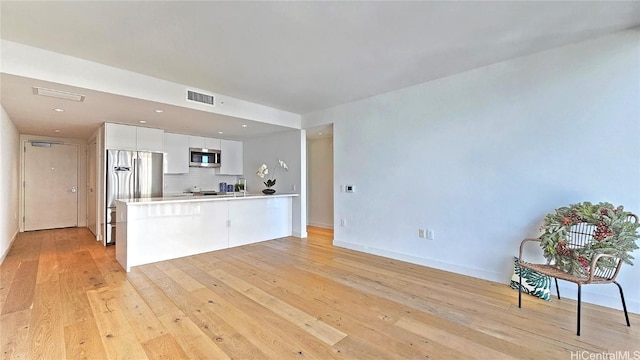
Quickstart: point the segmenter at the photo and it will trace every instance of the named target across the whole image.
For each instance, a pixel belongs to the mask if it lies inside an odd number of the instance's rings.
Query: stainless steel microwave
[[[209,167],[213,168],[220,167],[221,162],[221,152],[220,150],[200,148],[190,148],[190,167]]]

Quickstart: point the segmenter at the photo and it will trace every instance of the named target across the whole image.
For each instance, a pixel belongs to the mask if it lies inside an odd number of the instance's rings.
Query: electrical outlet
[[[418,233],[418,237],[421,238],[425,238],[426,236],[425,234],[425,230],[423,229],[419,229]]]
[[[431,229],[426,229],[426,239],[430,240],[434,240],[434,231]]]
[[[340,221],[340,225],[343,227],[346,226],[346,219],[342,218]]]
[[[295,193],[296,189],[296,185],[294,183],[291,187],[291,191],[294,191]]]

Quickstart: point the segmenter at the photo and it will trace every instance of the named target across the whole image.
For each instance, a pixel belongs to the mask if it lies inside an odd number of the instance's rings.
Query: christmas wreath
[[[542,228],[543,233],[540,237],[544,255],[549,264],[553,263],[559,269],[577,276],[587,276],[594,256],[601,254],[608,254],[612,255],[633,266],[631,252],[639,247],[636,243],[640,236],[636,229],[640,228],[640,223],[630,222],[628,218],[631,213],[624,210],[622,206],[615,207],[609,203],[600,203],[595,205],[588,202],[584,202],[560,208],[545,216]],[[583,246],[571,243],[569,232],[573,226],[580,223],[589,224],[586,228],[592,231],[593,241]],[[609,257],[602,257],[597,261],[596,268],[600,270],[612,269],[617,266],[616,259]]]

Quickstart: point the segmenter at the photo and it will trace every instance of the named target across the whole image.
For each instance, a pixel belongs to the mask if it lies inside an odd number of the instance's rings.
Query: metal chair
[[[540,273],[554,278],[558,299],[560,299],[560,294],[558,286],[558,279],[563,280],[577,284],[578,288],[577,299],[577,335],[580,336],[581,302],[581,289],[582,285],[593,284],[602,284],[613,283],[618,286],[627,326],[630,326],[629,318],[622,288],[620,284],[615,280],[623,263],[621,259],[609,254],[598,254],[592,259],[587,276],[577,276],[566,272],[558,268],[552,264],[533,264],[524,262],[522,258],[524,245],[528,242],[541,242],[541,239],[527,238],[522,241],[520,245],[518,262],[521,268],[528,268]],[[566,240],[568,248],[574,248],[585,247],[590,243],[596,241],[593,236],[595,229],[594,225],[586,223],[578,223],[572,227]],[[596,264],[600,258],[611,258],[611,261],[614,266],[604,269],[597,267]],[[520,280],[518,304],[520,309],[522,302],[522,277],[520,274]],[[638,223],[638,216],[630,214],[627,221]]]

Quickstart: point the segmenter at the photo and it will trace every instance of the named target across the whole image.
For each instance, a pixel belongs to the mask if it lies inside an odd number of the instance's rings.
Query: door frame
[[[67,145],[74,145],[78,147],[78,167],[77,171],[78,177],[78,194],[77,209],[78,223],[77,227],[87,227],[87,169],[87,144],[86,140],[67,138],[27,135],[20,135],[20,136],[20,147],[19,151],[20,157],[19,182],[19,231],[24,233],[25,199],[25,152],[24,150],[28,143],[35,140],[40,141],[49,141]]]
[[[98,217],[98,150],[99,152],[97,138],[93,138],[88,141],[87,148],[87,181],[86,185],[87,197],[87,226],[92,233],[98,238],[100,223]],[[91,204],[93,198],[93,205],[94,218],[90,219],[91,211]],[[90,226],[91,220],[92,220],[95,226],[95,232],[91,230]],[[93,168],[94,182],[91,184],[91,174]],[[94,147],[94,155],[91,159],[91,148]],[[93,191],[89,190],[93,189]]]

